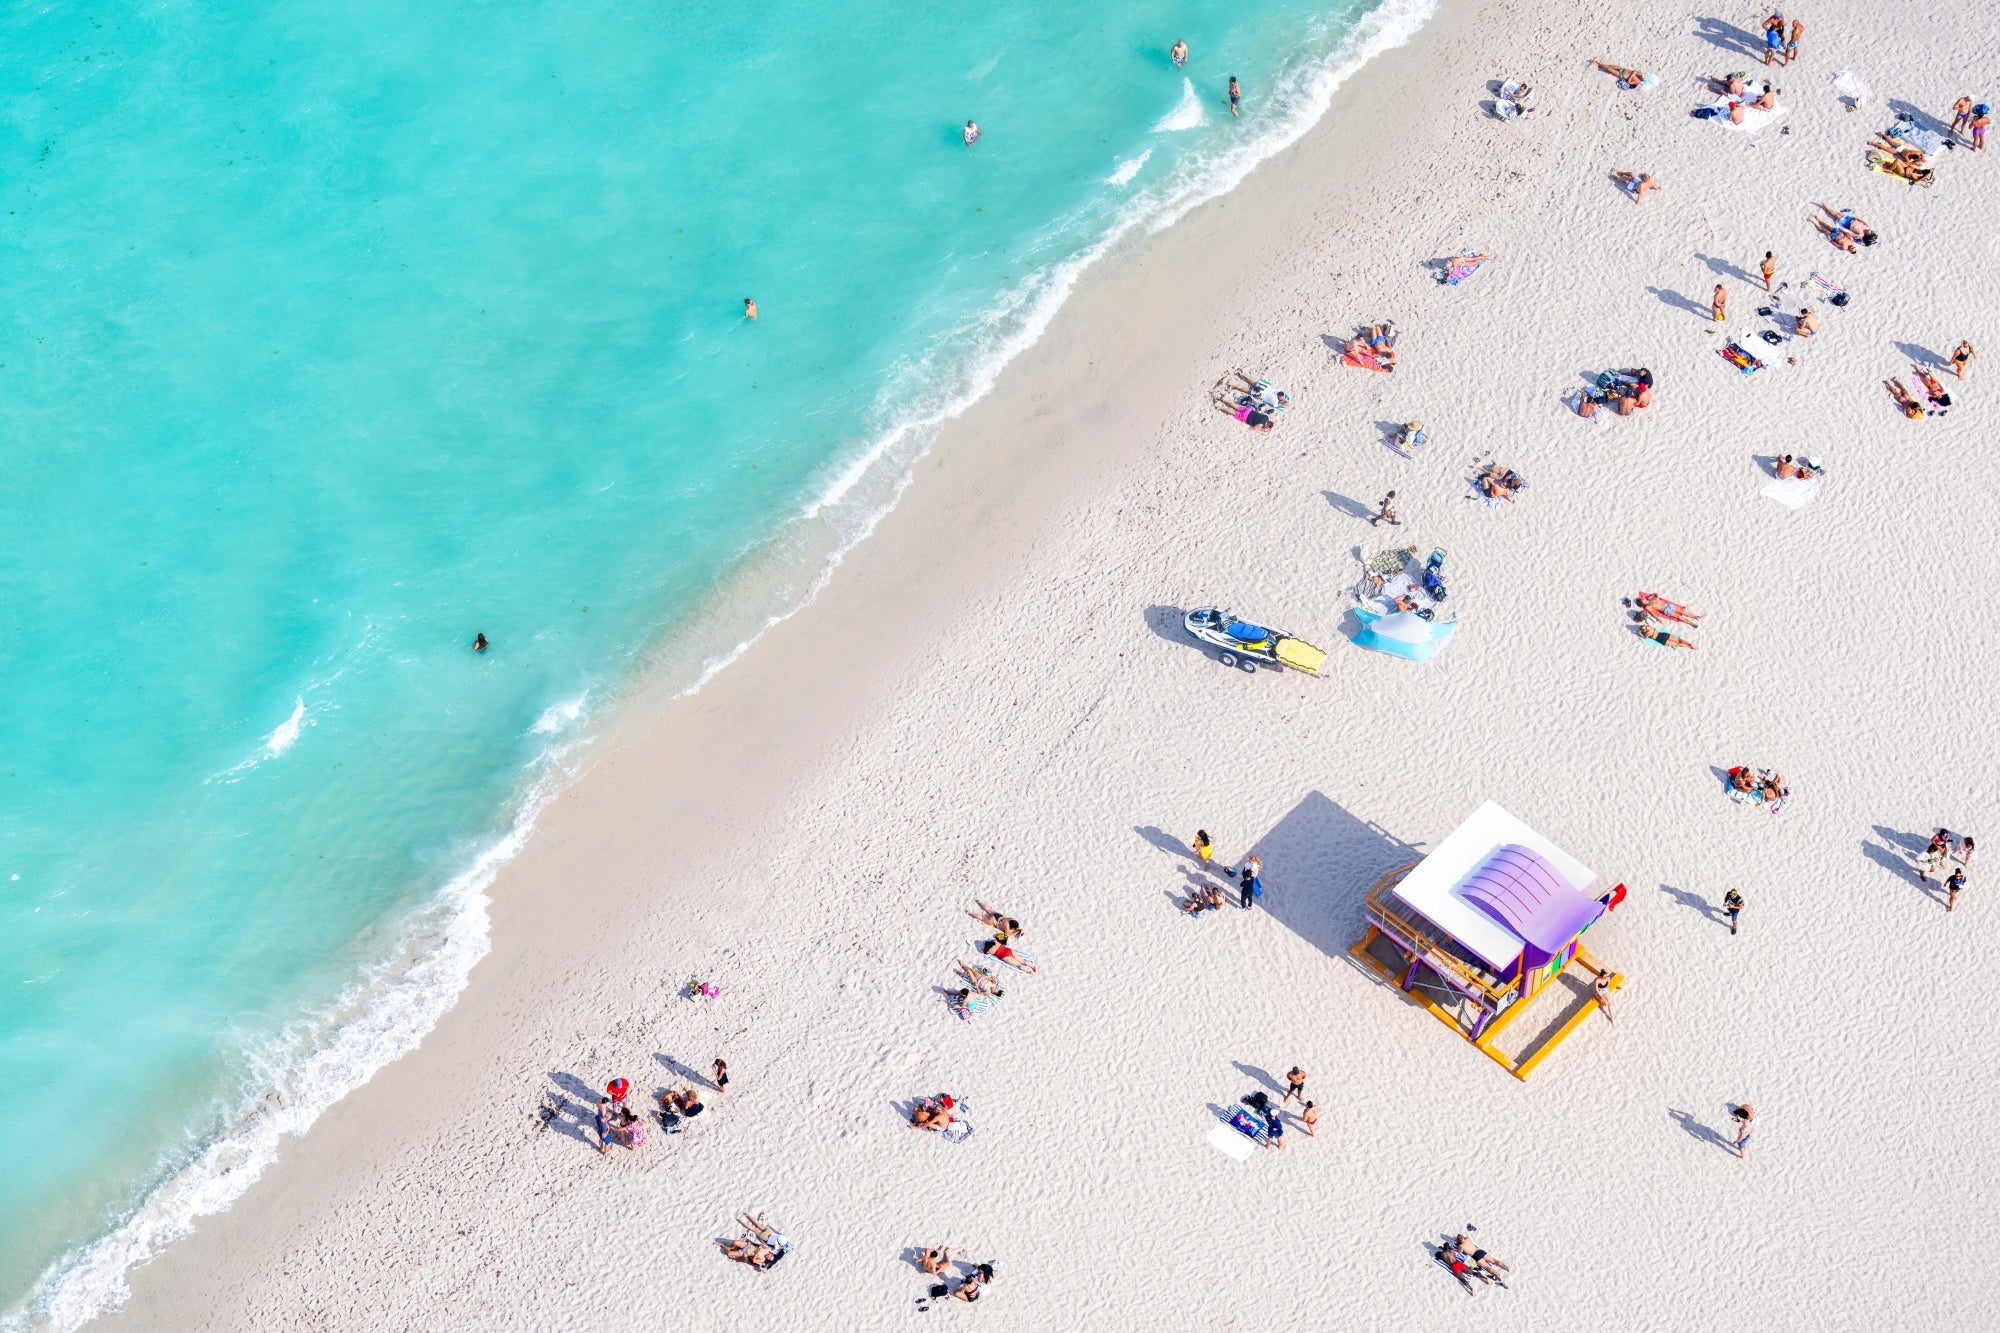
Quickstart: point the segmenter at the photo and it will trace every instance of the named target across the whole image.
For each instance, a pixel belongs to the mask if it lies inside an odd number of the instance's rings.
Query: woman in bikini
[[[1628,89],[1636,89],[1646,85],[1646,76],[1641,69],[1617,66],[1600,60],[1591,62],[1596,68],[1614,76],[1621,87]]]
[[[1924,416],[1924,411],[1897,378],[1884,381],[1884,385],[1899,408],[1908,419],[1919,420]]]
[[[1850,254],[1858,253],[1857,243],[1852,235],[1844,229],[1833,225],[1820,218],[1813,218],[1814,225],[1836,248]]]
[[[1818,205],[1827,215],[1836,219],[1836,225],[1862,244],[1873,244],[1877,233],[1872,227],[1849,210],[1836,209],[1822,202]]]
[[[1669,648],[1678,648],[1695,649],[1698,645],[1650,624],[1641,627],[1638,631],[1641,637]]]
[[[1245,424],[1254,431],[1261,433],[1267,433],[1272,430],[1274,423],[1270,415],[1252,404],[1236,404],[1220,399],[1214,403],[1218,410]]]
[[[978,910],[967,914],[1009,938],[1021,938],[1024,934],[1024,930],[1019,921],[1001,914],[981,901],[975,900]]]
[[[970,988],[978,994],[999,997],[1004,994],[992,972],[984,967],[969,966],[961,960],[956,965],[957,974],[969,983]]]
[[[1951,404],[1951,399],[1941,382],[1924,367],[1913,363],[1912,368],[1913,375],[1922,385],[1932,405],[1936,408],[1948,408]]]

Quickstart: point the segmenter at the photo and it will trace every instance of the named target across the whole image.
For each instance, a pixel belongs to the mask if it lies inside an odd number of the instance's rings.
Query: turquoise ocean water
[[[1420,24],[1432,0],[1278,0],[1240,11],[1183,3],[707,6],[272,0],[267,4],[14,8],[0,18],[0,465],[0,1088],[0,1305],[6,1325],[71,1327],[120,1298],[123,1272],[245,1189],[284,1139],[428,1030],[485,949],[484,887],[595,720],[642,673],[693,685],[810,592],[893,499],[910,460],[1043,324],[1096,253],[1223,190],[1316,119],[1345,71]],[[1245,82],[1246,117],[1232,121],[1223,92],[1229,74]],[[1165,58],[1176,36],[1194,48],[1185,72]]]

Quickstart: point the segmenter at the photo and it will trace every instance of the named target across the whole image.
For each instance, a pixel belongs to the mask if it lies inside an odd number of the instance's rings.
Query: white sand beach
[[[1982,623],[2000,576],[1990,404],[2000,391],[2000,154],[1941,151],[1929,189],[1866,170],[1866,142],[1905,105],[1947,122],[1956,96],[1991,97],[2000,30],[1963,0],[1891,14],[1846,0],[1815,6],[1776,120],[1755,134],[1693,117],[1711,75],[1760,67],[1757,10],[1447,2],[1431,25],[1351,78],[1322,124],[1227,196],[1099,264],[1045,335],[917,466],[907,495],[816,599],[693,696],[635,701],[492,890],[494,949],[433,1035],[322,1118],[243,1199],[140,1271],[112,1329],[887,1329],[972,1315],[919,1311],[921,1246],[999,1265],[977,1317],[1006,1329],[1526,1327],[1850,1329],[1983,1327],[2000,1289],[1975,1247],[2000,1199],[2000,1109],[1986,1091],[2000,1041],[1977,996],[2000,921],[1983,863],[1951,915],[1913,859],[1934,827],[1995,837],[1996,720]],[[1611,1024],[1594,1017],[1523,1084],[1350,959],[1366,890],[1494,799],[1631,897],[1588,933],[1589,950],[1628,977]],[[1435,661],[1417,665],[1348,644],[1356,552],[1442,548],[1460,631]],[[631,1078],[643,1104],[721,1056],[733,1083],[684,1134],[599,1157],[588,1107],[609,1078]],[[1227,670],[1179,629],[1183,610],[1214,604],[1328,648],[1324,678]],[[1020,918],[1041,970],[969,1023],[943,1005],[952,962],[974,956],[976,898]],[[1325,1118],[1240,1163],[1207,1145],[1221,1109],[1299,1064]],[[1264,861],[1264,902],[1191,920],[1176,909],[1196,828]],[[1851,294],[1814,339],[1763,343],[1757,265],[1774,250],[1786,316],[1814,271]],[[1969,339],[1982,350],[1945,415],[1905,421],[1881,384]],[[1233,366],[1270,376],[1295,402],[1263,436],[1211,409],[1207,386]],[[1602,369],[1650,367],[1657,400],[1632,417],[1585,422],[1561,402]],[[1468,1220],[1515,1277],[1470,1299],[1425,1250]],[[1692,652],[1642,642],[1620,603],[1645,588],[1703,612]],[[719,1255],[742,1210],[762,1211],[796,1247],[768,1273]],[[1726,799],[1721,773],[1738,763],[1782,771],[1793,793],[1779,816]],[[974,1134],[956,1145],[906,1127],[910,1100],[943,1090],[961,1097]],[[1340,365],[1338,341],[1385,318],[1400,332],[1393,376]],[[1798,509],[1760,495],[1781,453],[1822,459],[1822,486]],[[1841,254],[1812,227],[1818,201],[1856,210],[1882,243]],[[1490,453],[1530,483],[1499,510],[1473,495],[1474,460]],[[1508,123],[1488,110],[1503,77],[1532,83],[1538,110]],[[1430,266],[1471,246],[1496,257],[1456,288]],[[1728,1150],[1730,1104],[1761,1112],[1747,1161]],[[1593,57],[1659,73],[1656,87],[1621,91]],[[1740,333],[1767,367],[1743,377],[1716,350]],[[1406,459],[1383,436],[1415,418],[1431,441]],[[1661,188],[1636,206],[1609,177],[1651,172]],[[1848,112],[1830,80],[1847,69],[1875,94]],[[1729,889],[1749,900],[1734,939],[1719,914]],[[1728,288],[1726,334],[1707,319],[1715,284]],[[1366,521],[1394,488],[1401,527]],[[695,975],[721,987],[711,1002],[678,996]]]

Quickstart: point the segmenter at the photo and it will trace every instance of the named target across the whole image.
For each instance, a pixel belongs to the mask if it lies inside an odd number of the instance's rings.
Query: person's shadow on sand
[[[1679,1110],[1669,1110],[1669,1116],[1688,1134],[1701,1142],[1712,1144],[1727,1151],[1734,1152],[1733,1143],[1719,1132],[1697,1120],[1691,1113]]]
[[[1763,295],[1761,277],[1753,275],[1738,266],[1718,257],[1695,253],[1694,258],[1706,265],[1713,273],[1752,285],[1758,289],[1758,295]]]
[[[1678,903],[1695,911],[1706,919],[1712,921],[1726,920],[1726,918],[1718,915],[1717,910],[1701,895],[1679,888],[1665,884],[1660,884],[1660,891]]]
[[[1261,1068],[1238,1061],[1232,1061],[1232,1067],[1245,1076],[1253,1079],[1270,1093],[1282,1095],[1285,1090],[1285,1085]]]
[[[1368,519],[1373,517],[1376,511],[1359,501],[1332,491],[1322,491],[1322,495],[1333,509],[1345,515],[1359,519]]]
[[[1756,57],[1761,60],[1764,48],[1756,34],[1718,18],[1701,18],[1696,20],[1696,36],[1726,52]]]
[[[1710,321],[1712,313],[1711,309],[1688,297],[1659,287],[1648,287],[1646,290],[1668,306],[1696,315],[1705,321]]]
[[[1157,827],[1157,826],[1134,826],[1134,832],[1156,849],[1182,859],[1194,859],[1192,850],[1187,843]]]

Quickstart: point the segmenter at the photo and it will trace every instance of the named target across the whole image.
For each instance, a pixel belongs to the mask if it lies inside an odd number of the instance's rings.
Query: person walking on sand
[[[1238,79],[1234,76],[1230,76],[1228,83],[1228,93],[1232,117],[1240,118],[1240,103],[1242,92]]]
[[[1767,293],[1771,292],[1777,265],[1773,252],[1767,251],[1760,266],[1760,270]]]
[[[1725,287],[1721,284],[1717,284],[1713,290],[1711,308],[1711,318],[1714,323],[1722,323],[1726,318],[1727,295]]]
[[[746,297],[743,301],[745,319],[753,321],[758,318],[758,311],[757,304],[754,298]]]
[[[1396,526],[1400,526],[1400,521],[1396,515],[1396,504],[1397,492],[1391,489],[1378,503],[1378,511],[1370,520],[1372,527],[1385,521]]]
[[[1789,35],[1785,48],[1783,64],[1786,68],[1797,59],[1800,41],[1805,27],[1802,21],[1795,20],[1791,23]]]
[[[1198,829],[1191,846],[1202,872],[1210,871],[1213,854],[1213,844],[1209,833],[1204,829]]]
[[[1950,366],[1956,378],[1963,379],[1971,361],[1977,356],[1973,346],[1968,340],[1963,340],[1954,350],[1949,359]]]
[[[1316,1137],[1316,1126],[1322,1112],[1313,1101],[1306,1101],[1301,1117],[1308,1135]]]
[[[1745,901],[1738,891],[1731,889],[1724,895],[1723,906],[1728,918],[1731,936],[1738,934],[1738,918]]]
[[[1961,867],[1954,870],[1950,877],[1946,880],[1946,887],[1948,891],[1947,908],[1948,913],[1955,909],[1956,898],[1965,885],[1967,876],[1965,870]]]
[[[1767,67],[1773,63],[1773,59],[1782,55],[1785,43],[1786,21],[1782,13],[1774,11],[1763,23],[1763,35],[1765,44],[1764,63]]]
[[[713,1063],[713,1081],[718,1096],[727,1093],[729,1078],[726,1063],[718,1057]]]
[[[1177,40],[1170,51],[1170,59],[1173,65],[1177,69],[1183,68],[1188,58],[1188,47],[1184,40]]]
[[[1287,1088],[1280,1105],[1287,1103],[1296,1096],[1301,1102],[1305,1102],[1304,1092],[1308,1074],[1302,1068],[1295,1066],[1287,1072]]]
[[[1747,1159],[1747,1146],[1752,1134],[1756,1113],[1753,1107],[1748,1104],[1740,1104],[1731,1108],[1730,1115],[1737,1123],[1736,1137],[1733,1145],[1738,1159]]]

